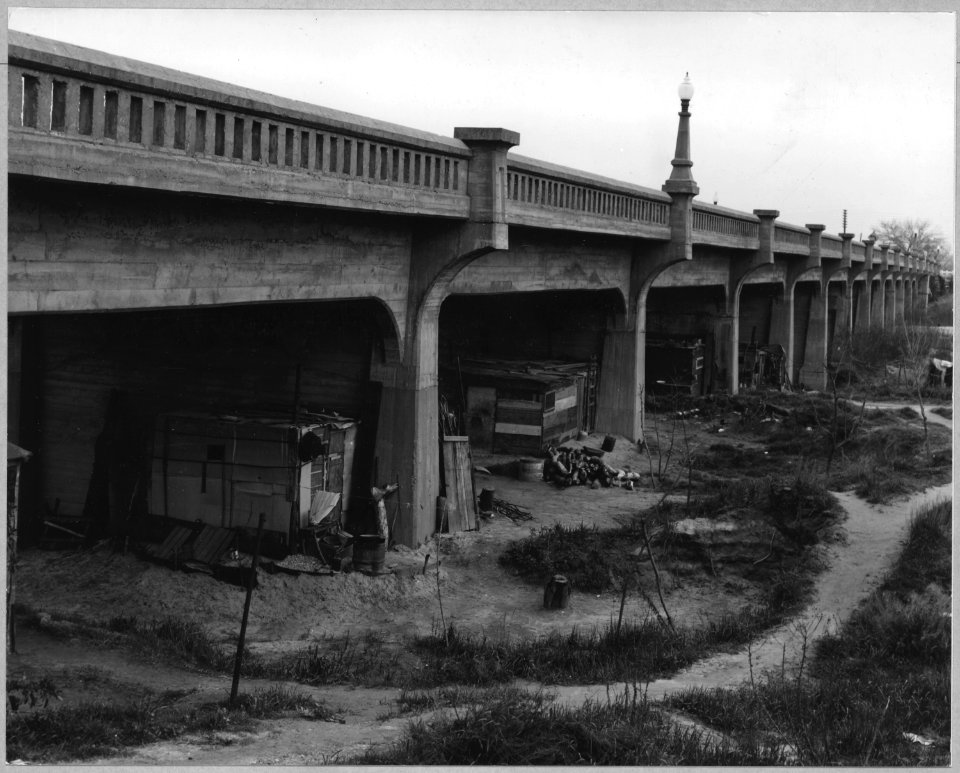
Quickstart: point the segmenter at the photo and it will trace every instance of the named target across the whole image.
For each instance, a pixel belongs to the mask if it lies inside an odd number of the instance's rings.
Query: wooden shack
[[[595,388],[589,363],[570,363],[555,361],[522,362],[497,360],[472,360],[459,363],[459,368],[448,371],[448,380],[457,379],[460,388],[464,429],[474,447],[491,450],[495,453],[514,454],[540,453],[551,445],[558,445],[573,437],[586,426],[591,389]]]
[[[169,413],[158,416],[154,441],[150,511],[154,515],[181,521],[198,522],[224,528],[256,528],[260,512],[266,514],[265,530],[291,549],[297,545],[299,531],[323,518],[338,520],[350,507],[351,480],[357,425],[353,420],[318,414],[305,415],[297,423],[269,416],[216,416],[193,413]]]
[[[658,338],[650,336],[646,339],[645,358],[645,380],[647,391],[652,394],[687,394],[695,396],[702,394],[704,386],[704,347],[701,339],[675,338]]]

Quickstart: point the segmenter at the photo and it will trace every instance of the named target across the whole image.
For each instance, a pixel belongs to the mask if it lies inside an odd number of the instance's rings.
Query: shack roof
[[[577,376],[586,374],[589,368],[589,363],[574,363],[550,360],[545,361],[484,359],[462,361],[456,366],[447,366],[447,370],[467,376],[472,383],[494,385],[498,383],[507,384],[514,387],[520,385],[535,389],[551,389],[564,387],[575,382]]]

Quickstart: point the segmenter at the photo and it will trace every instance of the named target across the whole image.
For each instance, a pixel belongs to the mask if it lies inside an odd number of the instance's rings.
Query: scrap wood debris
[[[515,521],[522,520],[532,520],[532,516],[529,510],[521,506],[512,504],[503,500],[494,498],[493,503],[493,507],[494,511]]]
[[[557,449],[550,445],[548,452],[549,458],[544,465],[544,479],[553,482],[561,488],[576,485],[590,486],[591,488],[610,487],[621,487],[632,491],[640,479],[640,474],[627,469],[619,469],[611,467],[602,460],[602,453],[599,457],[589,449],[562,447]]]

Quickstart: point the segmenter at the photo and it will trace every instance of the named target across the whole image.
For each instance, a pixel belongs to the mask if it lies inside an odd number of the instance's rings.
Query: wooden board
[[[443,443],[444,470],[446,485],[446,497],[448,504],[448,528],[451,532],[477,529],[477,515],[472,476],[472,466],[470,453],[469,438],[464,436],[444,436]]]
[[[191,527],[179,526],[174,528],[159,547],[153,551],[153,556],[160,560],[171,560],[194,535],[194,531]]]
[[[192,560],[204,564],[215,564],[227,550],[235,539],[233,530],[206,525],[193,543]]]

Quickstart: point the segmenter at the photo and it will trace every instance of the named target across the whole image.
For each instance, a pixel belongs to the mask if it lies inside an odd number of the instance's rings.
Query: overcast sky
[[[679,108],[676,87],[688,70],[696,90],[691,105],[693,172],[703,199],[741,210],[780,209],[781,219],[795,224],[822,223],[834,234],[842,229],[842,210],[848,209],[848,231],[865,236],[883,218],[926,218],[954,243],[956,17],[947,13],[802,13],[559,11],[136,10],[13,8],[7,20],[11,28],[170,67],[259,90],[450,136],[455,126],[501,126],[521,133],[520,154],[658,189],[669,175]]]

